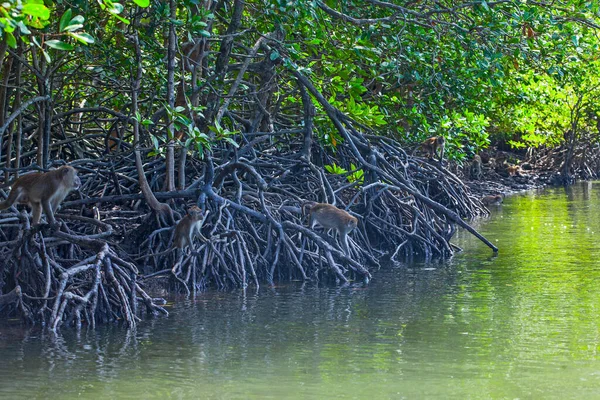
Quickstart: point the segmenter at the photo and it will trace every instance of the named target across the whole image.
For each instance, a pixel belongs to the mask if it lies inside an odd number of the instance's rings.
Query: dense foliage
[[[308,75],[332,105],[374,132],[413,142],[436,133],[448,136],[452,155],[457,160],[489,145],[490,135],[518,146],[556,145],[564,140],[563,135],[576,123],[575,131],[596,136],[598,49],[597,26],[599,5],[592,1],[565,1],[549,4],[531,1],[430,2],[358,0],[350,1],[258,0],[244,2],[231,54],[240,63],[261,36],[278,41],[270,55],[272,61],[282,60],[277,70],[297,69]],[[148,123],[160,108],[168,104],[166,65],[169,27],[175,27],[178,54],[190,50],[185,44],[201,42],[206,51],[195,77],[179,63],[174,80],[186,83],[188,98],[196,88],[194,106],[204,108],[208,99],[230,102],[224,122],[212,115],[222,104],[209,104],[206,122],[196,130],[180,103],[166,108],[168,115],[191,134],[187,145],[200,151],[211,146],[210,129],[224,136],[239,129],[240,120],[235,118],[259,93],[255,82],[242,80],[233,91],[231,85],[240,66],[217,72],[221,40],[226,34],[237,5],[229,1],[186,1],[166,2],[60,1],[24,0],[5,3],[0,7],[3,48],[13,52],[22,47],[34,70],[23,71],[23,85],[32,85],[30,93],[45,92],[34,85],[35,70],[51,80],[50,90],[55,99],[55,109],[71,105],[104,106],[129,115],[130,100],[127,91],[135,58],[130,38],[134,31],[139,35],[143,50],[144,78],[142,84],[144,102],[140,106],[140,118]],[[281,82],[271,91],[276,107],[270,120],[279,128],[298,126],[301,105],[293,81]],[[322,108],[317,105],[316,134],[333,150],[341,139]],[[169,140],[168,131],[153,130],[153,143],[158,153]],[[231,92],[232,98],[210,95],[210,91]]]

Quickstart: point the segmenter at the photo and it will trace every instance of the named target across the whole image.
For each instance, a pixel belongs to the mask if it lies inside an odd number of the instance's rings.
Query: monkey
[[[529,39],[531,39],[535,37],[536,36],[536,32],[533,29],[530,24],[524,23],[522,26],[522,32],[523,36],[525,36]]]
[[[508,165],[506,169],[510,177],[511,176],[518,176],[522,175],[520,173],[521,170],[519,166],[517,165]]]
[[[105,151],[107,154],[116,152],[121,150],[122,145],[123,141],[123,134],[122,129],[114,125],[110,128],[109,133],[105,138]]]
[[[498,194],[496,195],[492,195],[484,196],[481,200],[483,204],[487,206],[492,205],[498,205],[502,203],[503,201],[504,195],[502,194]]]
[[[480,156],[476,154],[473,158],[470,170],[472,180],[473,179],[479,180],[481,178],[482,174],[482,160]]]
[[[8,208],[16,202],[23,204],[28,204],[32,210],[32,224],[37,226],[40,222],[42,208],[49,223],[53,225],[57,223],[53,214],[70,191],[79,189],[81,185],[81,181],[77,174],[76,169],[70,166],[61,166],[60,168],[43,173],[32,173],[20,177],[13,183],[8,199],[0,203],[0,211]]]
[[[192,247],[193,239],[197,233],[203,241],[209,241],[201,234],[200,230],[204,222],[204,217],[200,208],[193,206],[188,209],[188,213],[179,221],[175,229],[174,237],[173,248],[178,248],[182,250],[189,246]]]
[[[435,136],[427,139],[423,142],[419,146],[421,150],[426,153],[428,158],[435,158],[438,154],[439,149],[439,160],[440,162],[443,158],[445,147],[445,138],[442,136]]]
[[[316,203],[308,202],[302,204],[302,210],[304,211],[306,205],[311,204],[308,212],[310,229],[314,229],[316,222],[326,229],[333,229],[337,231],[340,237],[345,255],[350,256],[347,234],[357,227],[358,219],[344,210],[342,210],[333,205],[324,203]]]
[[[478,152],[478,154],[480,157],[483,165],[484,164],[488,164],[488,163],[490,160],[491,156],[489,152],[487,151],[482,151]]]
[[[209,240],[201,234],[201,228],[208,214],[208,210],[203,216],[201,210],[198,206],[193,206],[188,209],[188,213],[178,222],[175,228],[173,243],[169,249],[156,253],[144,255],[135,259],[136,261],[148,258],[149,257],[158,257],[172,252],[177,249],[184,250],[187,246],[192,247],[194,236],[197,234],[203,241],[208,242]],[[192,250],[192,254],[198,254]]]

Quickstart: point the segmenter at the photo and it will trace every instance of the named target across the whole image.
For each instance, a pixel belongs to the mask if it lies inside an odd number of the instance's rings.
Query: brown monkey
[[[204,241],[208,240],[202,236],[200,230],[204,222],[204,218],[201,209],[196,206],[193,206],[189,208],[188,212],[178,223],[175,229],[174,237],[173,248],[185,249],[187,246],[192,247],[193,239],[197,233]]]
[[[351,215],[347,212],[336,207],[330,204],[320,203],[312,203],[309,209],[309,225],[312,230],[317,222],[326,229],[336,229],[341,239],[343,249],[346,255],[350,257],[347,234],[357,227],[358,222],[357,218]],[[311,204],[309,203],[305,203],[302,205],[303,211],[306,204]]]
[[[520,168],[518,165],[508,165],[506,169],[510,177],[511,176],[520,176],[521,169]]]
[[[145,259],[149,257],[155,257],[164,255],[169,253],[176,249],[180,249],[183,251],[187,246],[192,247],[193,239],[196,234],[205,242],[209,240],[203,236],[200,231],[208,213],[208,211],[203,215],[201,210],[198,206],[193,206],[188,209],[187,214],[178,222],[175,228],[173,244],[169,249],[160,252],[142,256],[135,259],[136,260]],[[192,249],[192,254],[196,254],[195,253]]]
[[[480,156],[476,154],[473,158],[471,165],[470,174],[471,172],[471,178],[474,179],[478,180],[481,178],[482,174],[482,160]]]
[[[478,154],[480,157],[483,164],[488,164],[488,163],[490,160],[491,156],[489,152],[487,151],[480,151]]]
[[[492,195],[484,196],[481,200],[483,204],[487,206],[492,205],[498,205],[502,203],[503,201],[504,195],[500,194],[496,194],[498,195]]]
[[[32,224],[35,225],[39,224],[42,208],[50,224],[56,224],[54,213],[60,204],[71,190],[76,190],[80,187],[81,181],[77,174],[77,171],[72,166],[61,166],[63,167],[43,173],[32,173],[19,177],[13,184],[7,200],[0,203],[0,210],[7,209],[16,202],[23,204],[28,204],[32,209]]]
[[[445,146],[445,140],[443,136],[435,136],[427,139],[421,143],[420,147],[422,151],[426,153],[428,158],[435,158],[438,154],[439,149],[439,160],[441,161],[443,158]]]

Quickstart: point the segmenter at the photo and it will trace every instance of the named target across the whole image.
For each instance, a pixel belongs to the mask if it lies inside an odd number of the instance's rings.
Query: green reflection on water
[[[212,399],[315,398],[600,398],[600,314],[599,273],[600,185],[583,184],[567,191],[561,188],[507,199],[503,206],[493,209],[493,218],[476,221],[477,228],[500,248],[499,256],[493,258],[488,248],[463,231],[454,240],[466,250],[447,263],[382,268],[368,286],[360,284],[337,288],[296,284],[231,293],[208,292],[191,301],[175,301],[170,318],[145,322],[133,333],[118,327],[105,327],[96,331],[66,332],[60,338],[15,326],[0,327],[0,398],[208,398]]]

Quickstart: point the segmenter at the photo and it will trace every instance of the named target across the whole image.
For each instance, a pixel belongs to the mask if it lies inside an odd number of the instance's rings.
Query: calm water
[[[59,337],[6,324],[0,327],[0,399],[21,398],[176,398],[241,399],[319,398],[396,399],[406,398],[507,399],[600,399],[600,183],[580,185],[570,191],[560,189],[510,198],[490,219],[476,221],[477,228],[501,248],[497,258],[482,244],[462,232],[455,240],[466,251],[444,264],[387,267],[376,273],[371,283],[337,288],[295,284],[231,293],[207,292],[192,300],[180,300],[172,306],[170,317],[143,322],[134,333],[115,326],[77,333],[67,330]]]

